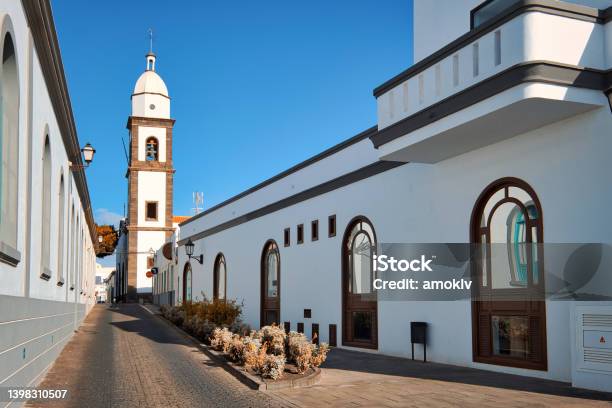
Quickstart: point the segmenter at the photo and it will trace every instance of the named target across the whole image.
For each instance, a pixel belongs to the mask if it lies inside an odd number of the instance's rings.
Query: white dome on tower
[[[163,96],[168,96],[168,90],[163,80],[155,71],[156,56],[150,51],[146,56],[147,64],[145,72],[140,76],[135,85],[133,94],[151,93],[165,95]]]
[[[141,75],[136,82],[132,96],[132,116],[162,118],[170,118],[170,100],[167,87],[161,77],[155,71],[155,66],[156,58],[154,53],[150,52],[146,56],[146,70]]]
[[[164,82],[160,76],[154,71],[148,70],[143,73],[138,79],[134,88],[133,94],[151,93],[165,95],[163,96],[168,96],[168,91],[166,86]]]

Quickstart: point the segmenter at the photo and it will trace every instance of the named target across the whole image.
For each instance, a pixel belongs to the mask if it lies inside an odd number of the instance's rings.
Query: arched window
[[[265,244],[262,254],[261,267],[261,325],[269,325],[273,323],[280,324],[280,296],[281,292],[280,288],[280,256],[278,247],[275,241],[271,240]]]
[[[0,127],[1,133],[0,154],[1,158],[0,175],[0,238],[9,258],[13,259],[15,265],[19,260],[19,254],[17,250],[17,219],[18,197],[17,191],[18,185],[18,146],[19,142],[18,131],[19,105],[19,87],[17,62],[13,40],[10,33],[6,33],[2,41],[0,77]]]
[[[226,262],[223,254],[219,253],[215,260],[213,276],[213,299],[226,299],[226,283],[227,277]]]
[[[186,263],[184,268],[183,279],[183,302],[188,302],[192,300],[192,268],[190,263]]]
[[[159,145],[158,140],[154,137],[150,137],[146,139],[145,156],[145,160],[148,161],[158,161],[159,155]]]
[[[67,249],[67,281],[69,285],[70,290],[74,290],[73,275],[73,268],[74,246],[73,242],[75,235],[74,233],[75,229],[75,213],[74,204],[72,204],[68,230]]]
[[[40,277],[48,281],[51,277],[50,262],[50,255],[51,237],[50,233],[51,221],[51,152],[49,138],[47,135],[45,138],[42,165],[42,170],[41,215],[41,272]]]
[[[367,218],[360,216],[352,220],[345,231],[342,250],[343,280],[343,344],[356,347],[377,348],[377,304],[375,294],[373,290],[373,279],[372,260],[376,247],[376,237],[372,225]]]
[[[474,287],[479,297],[488,301],[473,301],[474,340],[474,361],[534,369],[547,369],[546,346],[546,327],[545,304],[543,300],[542,245],[543,234],[542,209],[534,190],[524,181],[514,178],[504,178],[493,183],[485,189],[477,201],[472,214],[471,238],[481,252],[481,259],[475,268],[478,285]]]
[[[64,256],[65,224],[65,188],[63,174],[60,177],[58,203],[58,237],[57,241],[58,249],[57,259],[58,257],[57,270],[57,282],[58,286],[62,286],[65,282],[64,277]]]

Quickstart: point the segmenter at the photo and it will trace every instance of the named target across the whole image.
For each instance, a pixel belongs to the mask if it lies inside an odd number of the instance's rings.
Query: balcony
[[[611,9],[602,10],[551,0],[519,0],[503,3],[509,6],[499,12],[499,1],[489,2],[472,12],[472,30],[376,89],[379,132],[370,137],[382,160],[434,163],[609,104],[603,92],[612,85],[612,34]]]

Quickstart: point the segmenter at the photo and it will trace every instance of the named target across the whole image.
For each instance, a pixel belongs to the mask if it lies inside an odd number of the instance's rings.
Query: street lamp
[[[185,248],[188,259],[193,259],[197,261],[201,264],[203,264],[203,253],[198,256],[193,256],[195,245],[190,238],[186,244],[185,243]]]
[[[94,155],[96,151],[92,146],[90,143],[86,143],[86,144],[81,150],[85,164],[85,165],[72,164],[71,162],[70,167],[72,170],[83,169],[89,167],[90,163],[93,161]]]

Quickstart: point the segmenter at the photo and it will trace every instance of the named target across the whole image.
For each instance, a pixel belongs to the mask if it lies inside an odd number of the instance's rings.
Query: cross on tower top
[[[149,53],[152,54],[153,54],[153,32],[152,28],[149,28],[148,31],[150,42],[150,48]]]
[[[146,70],[149,71],[155,71],[155,55],[153,52],[153,31],[150,27],[148,30],[150,45],[150,49],[147,55],[146,54],[147,65]]]

